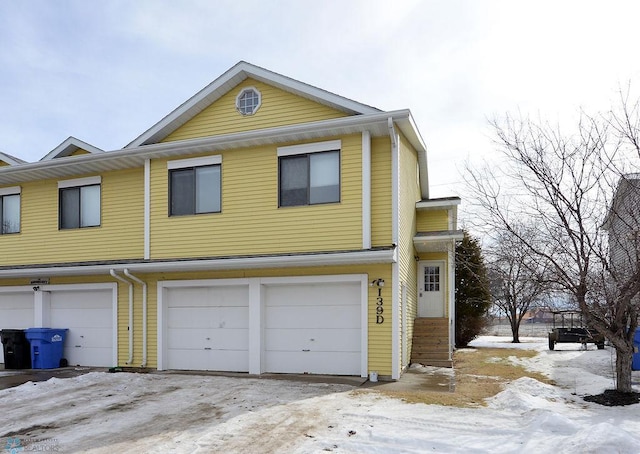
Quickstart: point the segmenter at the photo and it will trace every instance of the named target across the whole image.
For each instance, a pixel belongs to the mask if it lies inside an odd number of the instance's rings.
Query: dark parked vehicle
[[[595,343],[598,349],[604,349],[605,338],[587,326],[581,313],[577,311],[568,311],[553,311],[553,328],[549,335],[549,349],[553,351],[556,343],[581,343],[586,347],[587,343]]]

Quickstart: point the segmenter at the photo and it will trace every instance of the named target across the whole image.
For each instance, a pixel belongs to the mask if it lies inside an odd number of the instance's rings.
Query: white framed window
[[[340,202],[340,156],[341,140],[278,148],[279,170],[279,207],[320,204]]]
[[[58,182],[59,194],[59,229],[71,229],[91,227],[96,227],[101,225],[101,177],[91,177],[60,181]]]
[[[169,216],[175,216],[214,213],[221,212],[221,156],[208,156],[206,157],[177,160],[168,162],[169,180]]]
[[[440,266],[424,266],[424,291],[429,292],[440,292]]]
[[[243,89],[242,89],[236,98],[236,107],[239,113],[243,115],[243,116],[247,116],[255,114],[261,104],[261,92],[254,87],[248,87]]]
[[[0,188],[0,234],[4,234],[19,233],[21,228],[20,221],[20,215],[21,187]]]

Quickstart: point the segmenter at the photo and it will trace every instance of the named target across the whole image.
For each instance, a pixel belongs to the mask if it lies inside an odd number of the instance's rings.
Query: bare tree
[[[520,324],[527,313],[541,302],[548,284],[545,268],[545,262],[540,263],[537,259],[519,239],[507,230],[497,231],[497,237],[487,249],[490,289],[494,305],[500,312],[505,314],[510,324],[513,343],[519,343]],[[513,226],[519,230],[521,236],[526,236],[533,242],[538,233],[535,229]]]
[[[591,117],[582,114],[574,134],[566,135],[556,126],[508,117],[502,122],[490,122],[497,137],[497,147],[501,153],[501,165],[477,170],[467,167],[467,181],[474,194],[475,201],[484,214],[483,220],[496,231],[507,231],[516,238],[537,261],[544,262],[551,272],[553,285],[571,296],[585,316],[590,326],[608,339],[616,350],[616,389],[622,392],[631,392],[631,367],[633,351],[633,334],[638,324],[638,295],[640,291],[640,268],[636,251],[628,253],[637,260],[626,260],[624,271],[611,259],[609,233],[602,225],[622,218],[627,225],[640,225],[637,211],[632,219],[620,212],[613,202],[616,188],[620,179],[628,170],[628,165],[638,159],[638,108],[630,109],[623,101],[620,115]],[[526,219],[546,238],[544,242],[534,241],[517,227]]]

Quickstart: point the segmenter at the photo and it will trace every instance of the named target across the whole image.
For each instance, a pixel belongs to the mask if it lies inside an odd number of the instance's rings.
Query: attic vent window
[[[259,91],[253,87],[249,87],[242,90],[238,95],[236,99],[236,107],[239,113],[245,116],[252,115],[257,111],[261,104],[261,95]]]

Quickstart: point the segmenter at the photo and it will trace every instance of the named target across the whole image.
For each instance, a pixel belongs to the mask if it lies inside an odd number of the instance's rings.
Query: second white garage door
[[[4,292],[0,293],[0,329],[23,329],[35,326],[34,313],[34,297],[33,292]],[[0,344],[0,363],[4,363],[3,346]]]
[[[51,292],[50,327],[69,329],[65,343],[64,357],[68,360],[69,365],[108,367],[116,365],[114,359],[114,332],[113,289],[93,289],[91,290],[57,290]]]
[[[265,372],[331,374],[336,375],[361,375],[361,284],[357,282],[321,282],[323,283],[277,284],[264,285],[265,311],[264,354]]]
[[[167,303],[167,353],[166,360],[168,369],[232,371],[248,372],[249,368],[249,285],[214,285],[212,286],[167,288],[166,293]]]

